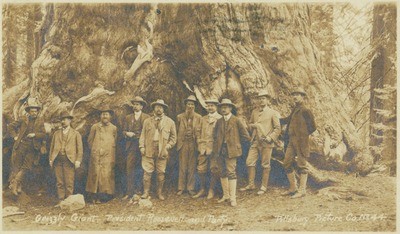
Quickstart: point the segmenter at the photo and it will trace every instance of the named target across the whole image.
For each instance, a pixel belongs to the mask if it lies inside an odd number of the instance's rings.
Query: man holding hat
[[[71,122],[73,118],[67,111],[63,111],[60,116],[62,128],[54,132],[52,139],[50,149],[49,157],[49,161],[50,167],[54,168],[57,184],[57,192],[59,201],[63,200],[74,193],[74,185],[75,169],[79,168],[81,164],[83,155],[83,148],[82,139],[80,133],[71,127]]]
[[[126,181],[127,185],[126,190],[126,195],[123,199],[131,198],[135,192],[139,193],[140,189],[138,184],[138,180],[141,185],[141,175],[139,180],[136,176],[141,169],[141,158],[139,146],[139,140],[143,127],[144,120],[150,117],[148,114],[142,112],[143,107],[147,105],[147,103],[141,96],[135,96],[131,101],[133,105],[133,109],[134,113],[126,116],[123,124],[122,125],[122,133],[126,140],[125,146],[125,150],[127,155],[126,160]]]
[[[13,153],[12,151],[11,162],[10,189],[14,195],[19,195],[22,191],[21,183],[25,174],[29,171],[33,169],[33,167],[39,163],[40,151],[40,147],[42,146],[42,142],[46,137],[45,129],[43,120],[37,116],[41,107],[36,104],[30,104],[24,109],[28,114],[28,116],[10,124],[9,129],[10,135],[14,138]]]
[[[185,112],[178,115],[177,118],[177,127],[178,131],[177,140],[177,150],[179,154],[179,168],[178,191],[177,195],[181,195],[186,189],[192,197],[195,195],[195,177],[197,145],[196,144],[197,139],[196,135],[200,124],[201,116],[195,112],[195,105],[197,101],[196,96],[191,95],[184,100],[185,108]]]
[[[220,203],[229,200],[232,207],[237,205],[236,198],[236,189],[237,183],[236,170],[237,158],[242,155],[242,151],[241,142],[250,142],[250,136],[244,124],[237,117],[232,114],[232,110],[237,107],[228,99],[223,99],[219,105],[221,108],[221,114],[224,116],[217,121],[214,132],[213,155],[219,163],[219,167],[221,168],[221,183],[223,191],[223,197],[217,202]]]
[[[157,195],[160,200],[165,200],[162,191],[165,179],[165,172],[169,155],[169,151],[176,143],[176,127],[174,122],[171,118],[167,117],[164,113],[168,107],[163,100],[159,99],[151,104],[152,109],[153,107],[154,116],[146,119],[143,124],[143,129],[139,141],[139,146],[142,156],[142,166],[144,171],[143,180],[144,192],[142,196],[143,199],[148,198],[151,185],[151,180],[152,174],[156,169],[157,177]]]
[[[267,91],[261,91],[258,95],[258,107],[252,113],[250,119],[249,127],[252,134],[251,137],[251,144],[246,161],[248,173],[248,185],[245,187],[240,189],[240,191],[253,190],[256,188],[254,183],[256,171],[256,164],[260,154],[261,157],[261,165],[263,169],[262,178],[262,183],[260,189],[256,194],[261,195],[265,193],[267,189],[271,166],[270,165],[272,150],[274,146],[274,142],[278,139],[281,129],[278,112],[270,108],[267,104],[270,97]]]
[[[99,111],[100,113],[101,121],[92,125],[88,138],[88,145],[91,152],[90,156],[86,189],[87,192],[91,193],[93,202],[98,203],[110,200],[115,191],[115,173],[114,169],[115,163],[115,150],[117,139],[117,127],[111,123],[111,117],[114,113],[110,108],[102,107]]]
[[[289,190],[281,195],[289,195],[293,198],[298,198],[306,195],[306,186],[308,174],[307,161],[310,152],[309,147],[309,136],[316,130],[316,126],[313,114],[304,104],[304,99],[306,96],[306,92],[301,88],[296,88],[291,94],[296,105],[289,116],[280,120],[281,124],[287,125],[285,134],[288,136],[289,140],[285,154],[285,157],[283,163],[290,185]],[[294,164],[299,169],[300,179],[300,187],[298,191],[297,185],[294,168],[295,170]]]
[[[206,174],[210,168],[214,168],[213,167],[214,160],[210,160],[211,158],[213,147],[213,134],[214,130],[217,120],[222,117],[217,111],[217,107],[219,103],[217,99],[209,99],[211,100],[206,100],[208,115],[203,116],[201,119],[197,141],[198,145],[198,152],[199,152],[197,169],[200,179],[200,191],[193,197],[196,198],[202,197],[206,193],[205,189],[206,179]],[[217,177],[212,170],[210,181],[207,199],[212,199],[214,196],[214,189]]]

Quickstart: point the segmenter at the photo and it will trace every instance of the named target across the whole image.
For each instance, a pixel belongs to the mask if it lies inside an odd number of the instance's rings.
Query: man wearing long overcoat
[[[113,111],[107,108],[100,109],[101,121],[92,126],[88,138],[88,144],[90,151],[90,155],[86,191],[91,193],[93,201],[97,203],[104,201],[110,200],[115,191],[115,172],[114,168],[115,164],[115,154],[117,138],[117,127],[110,122]]]

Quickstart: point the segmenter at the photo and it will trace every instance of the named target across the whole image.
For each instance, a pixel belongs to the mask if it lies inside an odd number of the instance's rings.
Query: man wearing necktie
[[[215,162],[214,160],[211,160],[211,158],[213,147],[213,133],[217,120],[222,117],[217,111],[217,106],[219,103],[217,99],[206,100],[208,114],[202,117],[201,119],[197,141],[198,147],[198,152],[199,152],[197,169],[200,179],[200,191],[193,198],[198,198],[204,196],[206,192],[205,188],[206,182],[206,175],[210,170]],[[207,199],[212,199],[214,196],[214,189],[217,178],[216,174],[212,171],[211,171],[209,187]]]
[[[246,143],[250,141],[250,136],[244,124],[236,116],[232,115],[232,110],[237,107],[228,99],[223,99],[219,105],[221,108],[221,114],[224,116],[218,120],[215,127],[213,137],[214,141],[213,148],[213,157],[219,162],[221,182],[223,193],[223,197],[217,203],[221,203],[225,201],[230,201],[231,206],[237,206],[236,197],[236,189],[237,183],[236,170],[237,158],[242,155],[242,148],[241,143]]]
[[[177,140],[177,150],[179,154],[179,168],[178,191],[177,195],[182,195],[184,191],[188,191],[191,196],[195,196],[195,171],[196,167],[197,139],[197,132],[200,124],[201,116],[195,112],[195,105],[197,101],[196,96],[190,95],[184,102],[186,108],[184,113],[179,114],[177,117],[177,127],[178,131]]]
[[[261,195],[265,193],[267,189],[271,166],[270,165],[271,156],[274,143],[278,139],[281,129],[278,112],[268,107],[267,103],[270,96],[266,91],[261,91],[258,95],[258,107],[252,112],[249,126],[249,130],[252,134],[251,146],[249,150],[246,162],[248,173],[248,185],[245,187],[240,189],[240,191],[253,190],[256,188],[254,183],[256,171],[256,164],[260,155],[261,157],[261,165],[263,169],[261,186],[257,194]]]
[[[169,151],[176,143],[176,129],[174,121],[164,114],[164,113],[168,107],[163,100],[159,99],[151,104],[152,109],[153,107],[154,116],[146,119],[143,124],[143,127],[139,141],[139,146],[142,157],[142,166],[144,171],[143,182],[144,191],[141,197],[144,199],[148,199],[151,185],[151,178],[154,171],[156,170],[157,176],[157,195],[160,200],[165,200],[162,191],[165,179],[165,172],[167,163],[169,156]]]
[[[301,88],[297,88],[291,93],[295,106],[289,116],[280,120],[281,124],[287,125],[285,134],[290,139],[287,146],[283,163],[289,182],[290,186],[289,190],[283,193],[284,196],[290,195],[293,198],[298,198],[306,196],[306,187],[308,174],[307,159],[310,153],[309,144],[309,137],[316,129],[316,124],[311,110],[304,105],[304,99],[306,96],[306,92]],[[300,176],[300,186],[298,190],[294,169],[298,169]]]
[[[133,198],[134,193],[140,193],[141,181],[142,181],[141,156],[139,146],[139,140],[142,130],[144,121],[151,116],[147,114],[142,112],[143,107],[147,105],[147,103],[142,97],[136,96],[131,100],[133,107],[133,113],[125,117],[125,121],[122,125],[122,132],[125,139],[126,165],[126,195],[123,199]]]
[[[54,168],[57,184],[57,191],[59,202],[60,202],[69,196],[73,194],[74,190],[74,186],[75,170],[80,167],[83,155],[83,148],[82,139],[80,133],[71,127],[71,122],[73,118],[67,111],[61,113],[60,117],[62,128],[56,131],[53,135],[51,143],[49,157],[49,161],[50,167]]]
[[[45,127],[42,118],[38,117],[40,106],[36,104],[30,104],[24,109],[28,114],[28,116],[10,124],[8,129],[15,142],[14,142],[11,160],[10,188],[13,194],[17,196],[22,192],[22,180],[27,172],[33,169],[33,167],[39,163],[40,149],[42,145],[43,141],[46,137]]]

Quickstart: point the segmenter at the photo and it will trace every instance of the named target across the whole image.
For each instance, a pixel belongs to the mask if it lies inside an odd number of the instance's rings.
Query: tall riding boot
[[[212,199],[214,196],[214,190],[217,177],[215,175],[211,174],[210,182],[209,187],[208,196],[207,194],[207,199]]]
[[[206,175],[205,173],[201,173],[200,175],[199,173],[200,181],[200,188],[199,192],[195,195],[194,194],[193,198],[197,198],[201,197],[205,195],[205,187],[206,179]]]
[[[236,206],[237,206],[236,198],[236,194],[237,180],[235,179],[231,180],[229,180],[229,188],[230,198],[231,206],[235,207]]]
[[[14,179],[14,181],[15,179],[14,184],[15,182],[14,187],[15,185],[13,192],[16,196],[17,195],[22,192],[22,182],[24,175],[24,170],[20,170],[16,175]]]
[[[248,173],[248,184],[247,186],[240,189],[240,191],[254,190],[255,188],[255,184],[254,184],[256,169],[255,167],[251,166],[252,167],[247,167]]]
[[[162,193],[163,185],[164,185],[165,177],[164,173],[158,173],[157,176],[157,183],[158,181],[157,187],[158,185],[157,190],[157,195],[160,200],[163,201],[165,200],[165,198]]]
[[[149,197],[149,192],[151,184],[151,178],[152,174],[150,173],[144,172],[143,177],[143,183],[144,191],[142,196],[141,197],[141,198],[146,199]]]
[[[299,185],[300,184],[298,192],[291,197],[292,198],[298,198],[306,196],[306,186],[307,182],[308,174],[300,174],[300,181]]]
[[[262,180],[262,184],[259,191],[258,190],[257,194],[260,195],[264,194],[267,190],[269,178],[270,172],[270,168],[264,168],[263,171]]]
[[[289,182],[289,186],[290,184],[289,190],[281,194],[283,196],[294,195],[297,191],[297,183],[295,173],[293,170],[292,172],[287,174],[287,175]]]
[[[230,199],[229,190],[229,182],[227,177],[226,177],[219,179],[221,180],[221,184],[223,192],[223,197],[217,201],[217,203],[221,203]]]

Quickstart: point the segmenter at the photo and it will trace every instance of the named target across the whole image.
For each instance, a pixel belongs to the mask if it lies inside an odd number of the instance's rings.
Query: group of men
[[[121,130],[126,143],[124,147],[126,154],[126,193],[124,199],[131,199],[136,194],[141,194],[141,198],[145,199],[149,197],[153,173],[155,172],[157,186],[156,195],[161,200],[165,200],[163,189],[167,164],[171,149],[176,146],[179,159],[179,174],[177,195],[187,193],[194,198],[206,197],[213,199],[216,182],[220,179],[223,195],[218,203],[229,201],[232,206],[236,206],[237,175],[236,174],[237,158],[243,155],[242,143],[247,142],[251,144],[246,161],[248,176],[248,184],[239,191],[255,190],[256,163],[259,158],[263,169],[261,185],[256,194],[266,194],[271,166],[271,155],[281,133],[281,125],[287,125],[285,134],[289,137],[284,160],[284,165],[290,185],[289,190],[283,194],[296,198],[305,196],[307,179],[307,158],[309,154],[309,137],[316,129],[314,118],[310,110],[304,106],[305,91],[298,87],[292,93],[295,106],[288,118],[280,118],[279,113],[268,105],[270,95],[264,90],[257,95],[258,105],[252,113],[248,125],[231,113],[237,107],[230,99],[222,99],[220,103],[217,99],[205,100],[208,115],[202,116],[195,112],[197,100],[192,94],[184,100],[185,111],[177,116],[177,123],[164,114],[169,106],[161,99],[151,103],[152,115],[141,112],[148,102],[136,95],[132,100],[133,113],[125,117]],[[99,109],[100,121],[92,125],[87,141],[90,152],[86,190],[92,202],[99,203],[111,199],[115,191],[115,159],[118,129],[110,122],[114,112],[108,108]],[[83,155],[83,146],[81,134],[70,126],[73,118],[67,111],[60,113],[61,127],[53,133],[49,153],[49,163],[55,174],[57,183],[57,194],[60,202],[74,193],[74,171],[81,166]],[[13,194],[17,195],[22,192],[21,182],[25,173],[34,166],[43,147],[42,141],[45,136],[44,122],[38,116],[40,105],[30,105],[25,109],[29,116],[10,125],[9,130],[15,141],[13,148],[11,164],[10,188]],[[299,168],[300,178],[300,186],[298,189],[294,170]],[[196,192],[195,185],[196,171],[200,179],[200,189]],[[137,184],[137,171],[140,167],[145,171]]]

